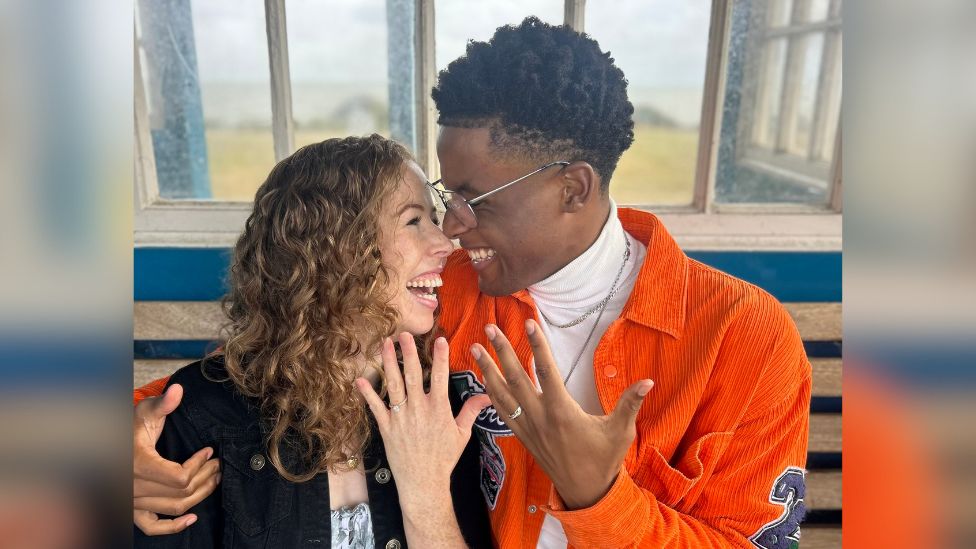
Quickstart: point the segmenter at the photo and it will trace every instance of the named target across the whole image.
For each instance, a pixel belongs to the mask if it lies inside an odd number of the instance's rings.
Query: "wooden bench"
[[[806,505],[809,511],[807,520],[802,530],[802,548],[807,549],[834,548],[841,545],[842,486],[841,475],[841,406],[842,362],[840,357],[841,345],[841,303],[787,303],[786,306],[797,325],[808,352],[813,369],[813,396],[811,411]],[[134,370],[134,385],[139,386],[170,373],[202,355],[216,338],[223,319],[218,303],[210,301],[141,301],[134,304],[134,335],[136,351]]]

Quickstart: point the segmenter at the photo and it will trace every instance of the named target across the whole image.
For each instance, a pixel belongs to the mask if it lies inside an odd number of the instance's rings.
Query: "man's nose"
[[[455,214],[449,209],[444,216],[442,229],[447,238],[453,240],[457,238],[469,230],[465,225],[460,222]]]

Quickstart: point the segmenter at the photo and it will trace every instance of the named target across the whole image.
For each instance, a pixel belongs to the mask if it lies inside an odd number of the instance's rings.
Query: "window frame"
[[[841,249],[842,207],[841,130],[839,121],[827,185],[830,199],[825,206],[789,204],[722,204],[714,202],[715,178],[727,66],[730,14],[733,2],[754,0],[712,0],[692,204],[681,206],[635,204],[626,206],[656,213],[683,247],[690,250],[757,250],[837,251]],[[138,247],[232,247],[251,209],[250,201],[168,200],[159,195],[137,37],[134,41],[135,89],[134,243]],[[435,0],[413,0],[413,56],[414,72],[413,137],[417,161],[431,178],[438,178],[439,168],[436,157],[436,112],[429,91],[436,81],[434,50]],[[265,7],[272,94],[272,128],[276,160],[281,160],[295,149],[284,0],[265,0]],[[580,31],[584,31],[586,0],[564,0],[565,23]]]
[[[771,137],[773,142],[772,149],[754,144],[754,134],[757,124],[764,122],[756,113],[762,109],[757,96],[747,96],[742,108],[750,122],[737,129],[737,141],[743,145],[737,150],[737,161],[761,172],[795,182],[816,184],[826,178],[828,202],[828,209],[835,210],[833,200],[833,185],[837,178],[835,171],[840,160],[836,144],[840,137],[841,127],[839,119],[834,134],[833,153],[829,162],[817,158],[817,146],[822,139],[831,139],[823,135],[829,126],[828,111],[823,107],[832,87],[835,64],[840,56],[841,32],[841,0],[829,0],[825,19],[813,22],[803,22],[810,9],[811,0],[792,0],[787,22],[783,25],[771,27],[764,21],[762,31],[748,38],[751,44],[747,49],[753,55],[764,55],[769,44],[774,40],[786,39],[783,74],[779,76],[780,82],[779,113],[775,131]],[[823,35],[823,42],[820,48],[821,60],[817,78],[810,138],[803,156],[788,151],[794,119],[799,80],[793,72],[797,71],[804,52],[799,46],[800,41],[817,34]],[[758,82],[766,68],[765,61],[754,65],[745,78]],[[758,15],[765,20],[767,15],[765,10]],[[825,208],[812,205],[813,210]]]

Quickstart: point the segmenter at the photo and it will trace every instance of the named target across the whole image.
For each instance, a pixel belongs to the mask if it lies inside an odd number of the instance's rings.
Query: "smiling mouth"
[[[485,264],[492,260],[496,254],[495,250],[491,248],[472,248],[470,249],[465,249],[474,265]]]
[[[437,299],[436,289],[442,286],[443,282],[439,274],[427,274],[413,279],[407,282],[406,286],[409,292],[419,299],[428,302],[432,302],[436,305]]]

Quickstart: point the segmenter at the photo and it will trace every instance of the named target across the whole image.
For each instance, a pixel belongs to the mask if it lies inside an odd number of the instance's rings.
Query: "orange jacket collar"
[[[634,288],[621,315],[625,319],[666,333],[680,339],[684,328],[688,270],[689,260],[657,217],[650,213],[630,208],[618,208],[618,216],[625,230],[632,236],[646,246],[647,253]],[[511,295],[517,300],[535,307],[534,301],[526,290],[521,290]]]

